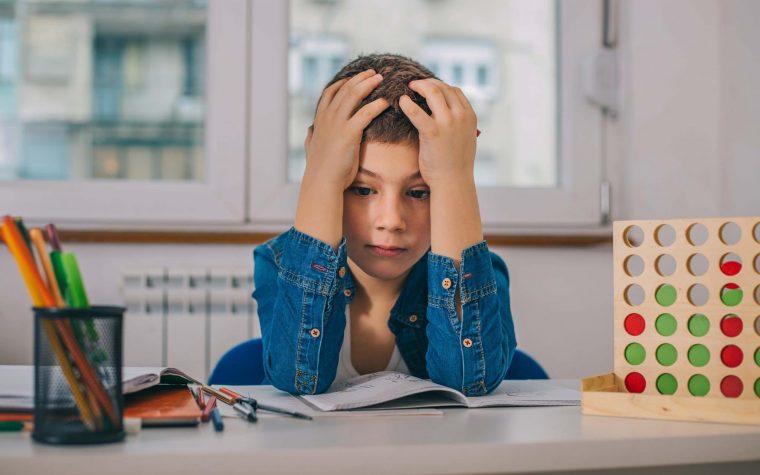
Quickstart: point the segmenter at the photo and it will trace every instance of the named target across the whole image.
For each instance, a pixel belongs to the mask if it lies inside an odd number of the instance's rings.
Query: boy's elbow
[[[332,380],[325,378],[321,378],[317,376],[297,375],[295,371],[282,370],[278,369],[274,370],[269,367],[265,367],[265,374],[273,386],[278,389],[297,396],[319,394],[326,392],[330,387]]]

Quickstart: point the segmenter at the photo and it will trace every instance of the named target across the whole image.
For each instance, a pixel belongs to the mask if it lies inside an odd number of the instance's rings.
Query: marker
[[[220,432],[224,430],[224,426],[220,412],[218,407],[214,407],[211,413],[211,419],[213,423],[216,432]]]

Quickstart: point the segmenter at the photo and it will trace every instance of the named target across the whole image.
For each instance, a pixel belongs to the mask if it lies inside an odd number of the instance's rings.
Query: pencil
[[[5,242],[14,258],[26,284],[34,305],[40,307],[56,307],[52,297],[47,291],[34,265],[33,259],[14,222],[9,216],[4,216],[3,225],[0,229]],[[92,414],[89,407],[85,401],[77,380],[70,363],[56,334],[51,321],[45,319],[42,323],[45,332],[49,340],[54,353],[69,384],[76,404],[82,416],[83,421],[87,427],[93,430],[95,426]]]
[[[58,307],[64,307],[65,303],[61,294],[57,280],[49,257],[46,251],[44,239],[41,229],[34,228],[29,231],[30,238],[39,256],[47,281],[48,287]]]

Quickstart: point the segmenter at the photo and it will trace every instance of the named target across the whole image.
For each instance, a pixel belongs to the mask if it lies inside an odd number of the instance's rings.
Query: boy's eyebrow
[[[359,165],[358,170],[359,173],[363,173],[375,178],[380,178],[380,176],[376,173],[370,170],[366,169]],[[421,178],[421,173],[422,172],[418,171],[406,178],[407,182],[409,180],[420,178]]]

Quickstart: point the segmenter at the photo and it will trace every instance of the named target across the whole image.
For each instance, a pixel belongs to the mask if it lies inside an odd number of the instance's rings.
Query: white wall
[[[618,219],[697,217],[744,215],[760,216],[760,118],[760,31],[754,28],[760,21],[760,3],[752,0],[636,0],[622,3],[621,48],[624,78],[624,95],[620,118],[608,125],[608,173],[613,185],[613,214]],[[512,303],[520,347],[537,357],[554,377],[580,377],[612,370],[612,263],[610,246],[590,248],[520,248],[498,249],[509,265],[512,279]],[[144,264],[202,266],[244,265],[252,261],[249,246],[157,246],[73,245],[67,247],[78,253],[93,303],[119,303],[120,269]],[[0,253],[0,363],[31,363],[32,317],[22,284],[6,252]]]

